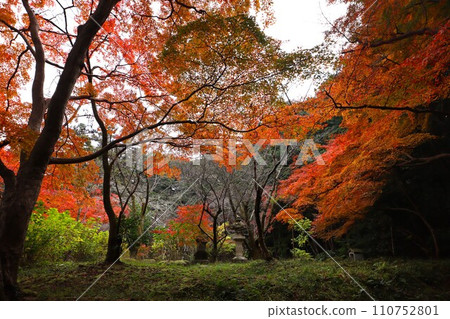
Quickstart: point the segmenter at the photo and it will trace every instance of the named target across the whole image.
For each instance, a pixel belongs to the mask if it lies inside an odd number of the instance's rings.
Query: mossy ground
[[[126,260],[121,264],[113,267],[83,296],[82,300],[369,300],[368,296],[332,261],[308,261],[288,260],[268,262],[256,261],[240,264],[225,263],[188,265],[177,263],[159,263],[147,261]],[[338,261],[376,300],[450,300],[450,260],[433,261],[417,260],[377,260],[354,262],[347,260]],[[19,281],[25,300],[75,300],[107,269],[103,265],[71,263],[63,263],[54,265],[38,265],[21,268]]]

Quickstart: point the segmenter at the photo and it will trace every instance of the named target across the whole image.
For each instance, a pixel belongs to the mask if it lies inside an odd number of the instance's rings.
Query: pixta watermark
[[[241,140],[227,139],[193,139],[186,152],[187,157],[191,159],[193,165],[201,165],[201,160],[211,160],[223,163],[231,167],[239,165],[244,166],[249,165],[253,160],[257,165],[264,166],[270,165],[264,157],[264,150],[268,147],[274,147],[278,149],[278,156],[279,166],[286,166],[288,163],[296,166],[301,166],[307,163],[315,162],[319,165],[326,165],[317,145],[312,138],[301,141],[291,139],[260,139],[256,142],[245,139]],[[126,161],[126,165],[130,167],[151,172],[155,169],[160,169],[169,164],[172,157],[161,152],[157,152],[150,147],[144,146],[146,141],[127,143],[125,153]],[[173,139],[159,139],[157,143],[161,144],[173,142]],[[289,162],[295,149],[297,155],[295,161]]]

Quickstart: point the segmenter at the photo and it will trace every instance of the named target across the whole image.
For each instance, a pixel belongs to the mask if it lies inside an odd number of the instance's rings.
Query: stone
[[[234,241],[235,245],[235,256],[233,259],[234,262],[243,262],[247,261],[247,259],[244,255],[244,246],[245,236],[240,234],[231,234],[231,239]]]
[[[349,249],[349,258],[355,261],[360,260],[364,260],[364,254],[363,250],[357,249]]]
[[[205,239],[201,238],[197,238],[196,240],[197,246],[197,250],[194,255],[194,262],[203,262],[208,261],[208,254],[206,250],[206,246],[207,242]]]

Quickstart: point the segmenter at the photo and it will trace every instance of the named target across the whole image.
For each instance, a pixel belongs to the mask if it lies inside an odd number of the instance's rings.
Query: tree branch
[[[111,101],[105,98],[97,98],[90,95],[82,95],[78,96],[72,96],[68,99],[71,101],[87,100],[104,103],[111,104],[109,105],[116,104],[131,103],[135,103],[141,100],[152,98],[161,98],[169,96],[167,95],[149,95],[141,96],[131,99],[123,100]]]
[[[397,165],[402,166],[416,166],[428,164],[437,160],[444,159],[450,159],[450,153],[442,153],[433,156],[427,157],[415,158],[411,156],[408,156],[409,159],[401,162]]]
[[[44,115],[45,109],[44,89],[45,73],[45,55],[43,46],[39,34],[39,26],[35,15],[29,4],[28,0],[21,0],[26,11],[30,21],[30,31],[35,50],[35,73],[32,88],[32,108],[28,123],[28,127],[34,131],[39,133]]]
[[[148,130],[152,130],[162,126],[179,125],[183,124],[194,125],[204,124],[215,125],[220,126],[230,131],[238,133],[244,133],[253,131],[263,126],[262,124],[250,129],[246,130],[241,130],[233,128],[225,124],[218,121],[209,121],[181,120],[177,121],[159,122],[155,124],[142,128],[122,137],[115,140],[111,142],[97,151],[88,155],[76,158],[51,158],[48,164],[71,164],[84,162],[92,160],[98,157],[104,153],[116,147],[127,147],[124,145],[118,145],[122,142],[132,138]]]
[[[35,58],[36,54],[36,53],[33,47],[27,38],[23,33],[22,31],[16,28],[5,21],[1,19],[0,20],[1,24],[2,23],[12,31],[17,33],[23,40],[25,43],[25,44],[30,51],[33,55]]]
[[[45,168],[48,163],[56,143],[60,135],[66,107],[75,84],[81,72],[88,49],[97,33],[110,14],[112,10],[119,0],[100,0],[95,11],[83,25],[78,26],[78,31],[77,38],[66,60],[64,69],[60,77],[54,93],[48,105],[48,111],[45,125],[32,150],[28,161],[31,166]]]
[[[360,40],[352,41],[348,41],[351,43],[358,43],[362,45],[362,47],[353,49],[346,50],[341,53],[345,54],[350,53],[366,48],[374,48],[388,44],[390,44],[409,38],[414,36],[425,35],[434,35],[438,31],[427,28],[417,30],[397,35],[389,39],[369,42],[365,42]]]
[[[8,94],[11,83],[18,71],[20,66],[21,60],[23,56],[29,49],[28,46],[25,50],[20,53],[17,59],[17,63],[15,68],[12,74],[8,80],[6,88],[7,98],[7,106],[5,111],[8,112],[8,111],[10,107],[10,102]]]
[[[0,176],[4,181],[6,187],[8,187],[13,184],[15,176],[15,172],[8,168],[0,158]]]
[[[192,10],[199,14],[206,14],[207,12],[205,10],[196,8],[195,6],[192,6],[184,3],[178,0],[175,0],[175,4],[176,3],[182,7]]]
[[[388,111],[406,111],[418,114],[434,114],[442,116],[450,116],[450,112],[445,112],[434,110],[429,109],[425,109],[423,105],[420,105],[413,107],[404,106],[406,107],[396,106],[388,106],[368,105],[366,104],[358,106],[349,106],[351,105],[344,106],[340,103],[336,102],[336,101],[327,90],[323,90],[327,96],[332,102],[335,108],[340,109],[354,110],[363,109],[374,109]]]
[[[213,241],[212,235],[211,237],[202,227],[201,224],[204,214],[204,213],[206,210],[206,205],[207,204],[203,203],[202,211],[201,214],[198,225],[197,224],[198,228],[202,231],[201,232],[205,234],[209,240]]]
[[[368,43],[363,43],[363,45],[372,48],[381,46],[387,44],[391,44],[408,38],[411,37],[419,35],[432,35],[436,34],[436,31],[428,28],[424,28],[422,29],[405,33],[395,36],[389,39],[376,41]]]

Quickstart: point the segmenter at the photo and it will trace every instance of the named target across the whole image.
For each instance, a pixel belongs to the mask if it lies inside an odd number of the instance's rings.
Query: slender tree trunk
[[[218,227],[217,216],[216,216],[214,217],[213,218],[213,247],[211,255],[212,258],[211,258],[213,262],[216,262],[218,257]]]
[[[121,247],[122,241],[120,235],[119,222],[114,211],[111,199],[111,179],[112,169],[114,162],[109,162],[109,151],[102,154],[103,184],[102,194],[103,196],[103,203],[105,212],[108,218],[109,226],[109,233],[107,249],[107,254],[105,260],[105,264],[111,264],[117,262],[121,254]],[[98,112],[97,106],[95,101],[91,101],[91,104],[94,117],[102,132],[102,147],[105,147],[108,143],[108,132],[106,127]],[[92,73],[92,71],[89,58],[87,60],[87,64],[89,72]],[[88,76],[88,80],[92,85],[93,81],[92,76]]]
[[[109,221],[109,225],[110,225],[108,241],[107,254],[105,260],[105,264],[110,264],[114,263],[118,261],[122,252],[121,248],[122,242],[121,235],[120,237],[119,230],[119,225],[118,220],[114,215],[114,218],[110,218]]]
[[[111,264],[116,262],[120,258],[121,252],[121,247],[122,241],[120,235],[120,223],[119,218],[117,218],[112,205],[111,198],[111,177],[112,165],[108,161],[108,151],[102,155],[103,170],[104,174],[103,181],[103,200],[104,208],[108,218],[109,226],[109,235],[108,240],[107,253],[105,261],[106,264]]]
[[[246,240],[246,244],[249,251],[249,257],[252,259],[258,259],[262,258],[262,254],[258,246],[258,245],[255,234],[254,233],[254,228],[251,223],[251,218],[249,215],[248,209],[248,205],[246,204],[241,204],[241,207],[239,208],[241,217],[244,221],[248,232],[248,239]]]
[[[258,185],[255,185],[256,189],[256,193],[254,211],[254,216],[257,228],[257,232],[258,238],[257,237],[259,248],[260,250],[263,258],[267,260],[271,260],[272,256],[267,247],[265,241],[264,227],[261,221],[261,205],[263,189]]]
[[[392,256],[395,257],[396,255],[395,250],[394,233],[392,223],[391,221],[390,231],[391,239],[391,248]]]
[[[133,246],[129,248],[130,258],[137,259],[137,255],[139,250],[139,247],[135,245],[136,246]]]
[[[249,255],[251,259],[259,259],[263,258],[262,255],[261,251],[259,248],[257,240],[255,240],[253,233],[249,233],[249,237],[247,242],[247,246],[249,251]]]

